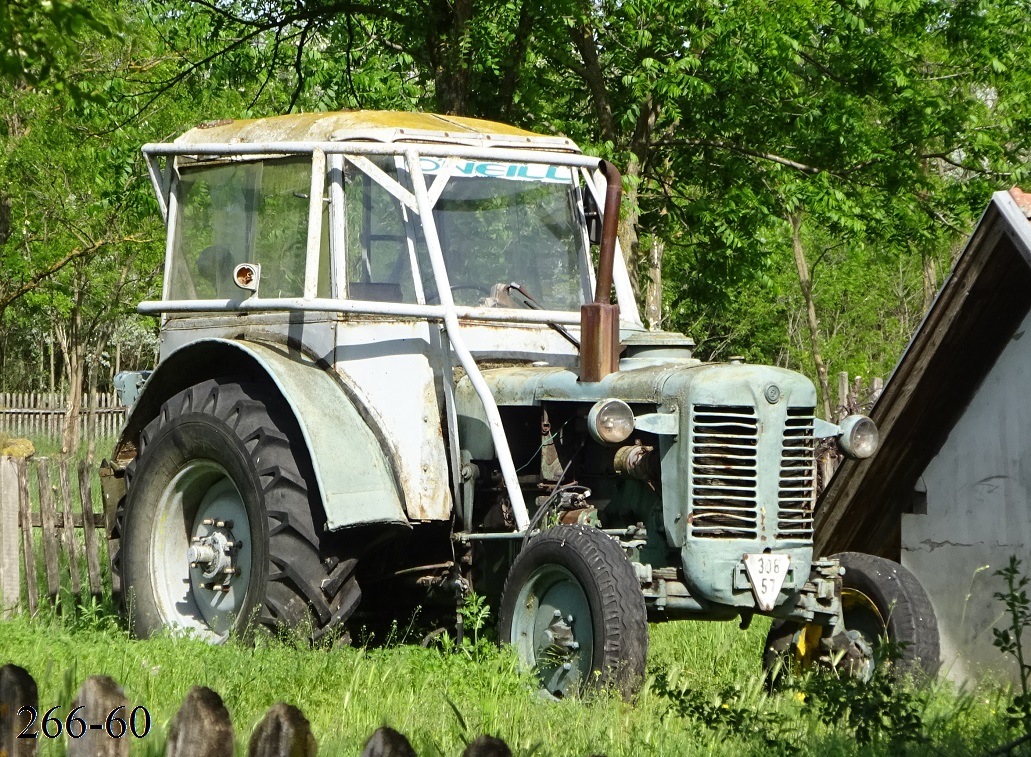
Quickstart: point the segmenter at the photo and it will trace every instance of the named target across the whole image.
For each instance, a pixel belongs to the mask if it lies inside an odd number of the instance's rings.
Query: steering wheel
[[[480,284],[468,283],[457,283],[450,286],[451,291],[454,292],[464,290],[473,290],[485,296],[489,296],[491,289]]]

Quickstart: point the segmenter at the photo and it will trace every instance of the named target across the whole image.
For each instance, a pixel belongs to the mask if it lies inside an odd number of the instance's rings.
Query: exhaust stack
[[[598,272],[594,301],[581,307],[580,382],[596,382],[617,370],[620,350],[619,337],[619,306],[609,301],[613,282],[613,271],[621,198],[621,175],[615,165],[608,161],[602,160],[599,167],[607,181],[602,233],[599,255]]]

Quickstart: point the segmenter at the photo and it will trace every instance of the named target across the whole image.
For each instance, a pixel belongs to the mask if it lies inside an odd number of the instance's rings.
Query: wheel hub
[[[570,614],[564,618],[561,611],[556,609],[553,614],[553,620],[543,633],[543,639],[545,646],[542,651],[544,656],[550,660],[560,663],[564,670],[569,671],[572,667],[571,662],[573,655],[580,649],[580,644],[576,641],[573,630],[574,616]]]
[[[232,533],[233,520],[214,518],[204,518],[198,525],[187,552],[187,559],[191,568],[200,569],[204,578],[211,579],[206,585],[202,583],[201,587],[216,591],[228,591],[230,582],[240,572],[236,563],[240,545]]]

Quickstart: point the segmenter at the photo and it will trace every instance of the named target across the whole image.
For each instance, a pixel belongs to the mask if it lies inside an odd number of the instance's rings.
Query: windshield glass
[[[509,284],[517,283],[547,310],[578,310],[584,299],[586,280],[582,270],[585,240],[578,214],[572,169],[562,167],[465,161],[459,162],[436,203],[434,215],[455,303],[462,305],[481,305],[518,308],[503,289]],[[427,263],[421,266],[428,301],[434,301],[436,289]],[[442,164],[435,159],[423,158],[421,162],[429,183]]]
[[[178,196],[179,215],[168,289],[171,299],[240,298],[247,295],[232,282],[235,265],[246,262],[259,264],[261,268],[259,292],[263,298],[303,296],[309,208],[311,158],[305,157],[182,168],[180,172]],[[329,296],[328,246],[328,212],[324,211],[319,283],[319,296]]]

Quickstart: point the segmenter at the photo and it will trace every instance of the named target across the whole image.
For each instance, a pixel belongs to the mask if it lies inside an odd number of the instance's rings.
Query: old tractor
[[[105,494],[118,500],[116,575],[132,629],[140,637],[169,626],[213,641],[263,628],[295,628],[315,639],[421,608],[448,616],[474,590],[499,608],[498,632],[555,697],[605,683],[631,693],[644,674],[648,620],[776,618],[767,651],[870,670],[875,641],[886,634],[927,667],[938,663],[938,634],[933,612],[917,581],[898,564],[854,553],[813,560],[815,449],[820,438],[834,437],[848,456],[869,456],[878,444],[871,420],[857,415],[836,426],[814,417],[815,385],[797,372],[742,362],[704,363],[694,357],[690,338],[643,328],[616,239],[622,178],[613,164],[583,154],[572,141],[469,118],[363,111],[207,123],[143,151],[168,232],[163,296],[138,308],[161,317],[160,360],[151,376],[122,376],[125,400],[134,403],[105,477]]]

